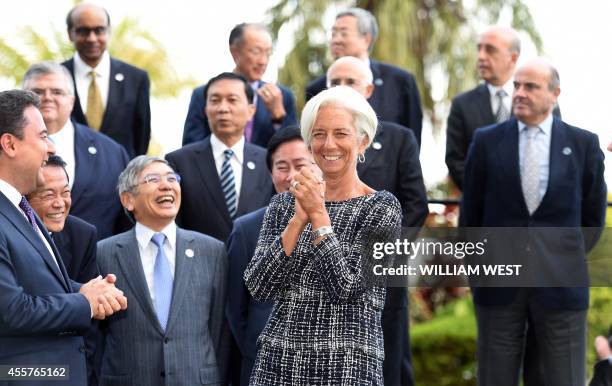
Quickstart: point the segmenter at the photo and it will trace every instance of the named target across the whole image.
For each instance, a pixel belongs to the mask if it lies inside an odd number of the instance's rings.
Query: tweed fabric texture
[[[335,234],[325,238],[317,245],[313,245],[310,224],[303,231],[291,256],[285,256],[280,236],[294,212],[294,198],[289,192],[274,196],[266,213],[255,254],[246,270],[244,278],[249,291],[258,300],[276,300],[271,316],[257,343],[258,351],[254,369],[250,381],[250,385],[382,385],[384,352],[381,316],[385,298],[385,288],[369,282],[366,278],[364,247],[373,230],[382,235],[382,241],[390,241],[399,235],[401,220],[401,205],[391,193],[382,191],[340,202],[325,202]]]

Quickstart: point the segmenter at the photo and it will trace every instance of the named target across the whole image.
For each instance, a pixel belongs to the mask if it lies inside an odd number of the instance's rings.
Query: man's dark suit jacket
[[[365,151],[365,163],[358,163],[357,169],[360,180],[376,190],[387,190],[396,196],[402,206],[402,226],[417,228],[422,226],[428,213],[427,198],[419,158],[419,148],[413,132],[407,128],[391,122],[380,121],[377,133],[371,146]],[[382,323],[385,346],[384,375],[386,385],[413,385],[413,379],[408,330],[407,294],[405,288],[389,287],[382,316]]]
[[[170,162],[176,172],[181,175],[182,202],[180,210],[176,220],[180,227],[209,235],[223,241],[227,239],[233,226],[222,191],[219,177],[214,160],[209,136],[203,140],[187,146],[166,155],[166,159]],[[261,147],[245,142],[241,188],[236,216],[240,216],[267,205],[273,192],[273,187],[270,175],[265,162],[266,151]]]
[[[446,162],[451,178],[461,191],[463,188],[463,180],[465,161],[466,155],[474,133],[476,129],[495,124],[496,121],[492,111],[490,93],[486,83],[483,83],[471,90],[463,93],[455,97],[452,101],[450,112],[447,122]],[[562,117],[559,110],[556,106],[553,114],[558,117]]]
[[[69,278],[58,252],[44,225],[35,214],[36,222],[57,258],[57,265],[47,248],[24,216],[4,195],[0,192],[0,365],[69,365],[69,380],[60,384],[74,386],[87,385],[87,377],[84,342],[81,335],[91,326],[91,308],[85,297],[77,292],[81,286]],[[34,386],[48,385],[48,380],[15,382],[21,385]]]
[[[85,283],[94,278],[98,275],[96,260],[96,252],[97,234],[95,226],[84,221],[79,218],[72,215],[68,215],[63,230],[51,235],[59,251],[67,271],[69,277],[73,280],[80,283]]]
[[[150,139],[151,123],[151,118],[149,98],[150,86],[148,75],[145,71],[117,59],[111,58],[110,73],[108,96],[100,131],[124,146],[130,158],[146,153]],[[76,91],[75,83],[75,103],[72,112],[72,118],[83,125],[88,125],[87,120],[80,103],[80,97]],[[74,59],[72,58],[62,63],[70,72],[74,81]]]
[[[229,325],[242,357],[240,381],[241,385],[247,386],[253,368],[257,352],[256,345],[257,339],[265,326],[273,308],[273,302],[261,302],[254,299],[247,290],[243,279],[244,273],[254,253],[267,206],[255,211],[240,217],[235,220],[233,229],[226,244],[228,253],[229,274],[228,283],[228,298],[226,314]]]
[[[123,211],[116,188],[119,174],[124,170],[129,160],[125,149],[113,140],[102,134],[98,133],[83,125],[75,123],[75,176],[71,194],[72,200],[71,214],[82,219],[96,227],[99,241],[125,230],[128,221]]]
[[[396,123],[410,128],[414,133],[420,147],[421,140],[422,118],[423,118],[419,93],[414,75],[400,68],[381,62],[370,59],[370,67],[373,74],[374,92],[368,100],[375,111],[379,119]],[[326,88],[326,77],[325,75],[307,84],[306,89],[306,101]]]
[[[52,234],[52,238],[60,254],[68,275],[73,280],[79,283],[85,283],[98,276],[98,269],[96,263],[96,252],[97,234],[95,226],[84,221],[72,215],[68,215],[64,225],[64,229],[60,232]],[[93,321],[91,328],[84,334],[87,356],[87,363],[88,379],[89,385],[97,385],[97,379],[94,372],[94,358],[95,352],[98,321]]]
[[[604,157],[595,134],[569,125],[554,116],[551,134],[549,180],[547,189],[541,203],[532,215],[528,213],[521,186],[519,160],[519,133],[516,117],[500,124],[480,129],[476,131],[467,156],[463,197],[461,207],[461,225],[468,227],[510,227],[514,228],[557,227],[576,229],[578,234],[544,245],[533,242],[531,247],[520,242],[513,243],[513,255],[532,256],[541,260],[556,259],[557,265],[570,266],[566,270],[577,274],[586,273],[586,251],[596,243],[598,235],[591,239],[581,238],[580,227],[603,228],[606,208],[606,186],[604,180]],[[532,288],[534,295],[543,306],[556,309],[583,310],[588,308],[589,289],[584,287],[560,287],[556,288]],[[511,303],[517,292],[516,288],[483,288],[474,288],[474,302],[480,305],[503,305]]]
[[[206,85],[202,85],[193,90],[193,91],[184,127],[182,144],[185,145],[196,142],[205,138],[211,133],[207,118],[204,111],[206,106],[206,101],[204,95],[204,90]],[[256,111],[254,117],[251,143],[261,146],[265,148],[269,140],[275,131],[274,124],[271,116],[262,99],[257,97]],[[283,104],[286,112],[286,116],[280,124],[280,128],[297,123],[294,97],[290,90],[278,84],[283,96]]]
[[[612,363],[608,359],[604,359],[597,362],[594,367],[593,377],[588,386],[612,386]]]

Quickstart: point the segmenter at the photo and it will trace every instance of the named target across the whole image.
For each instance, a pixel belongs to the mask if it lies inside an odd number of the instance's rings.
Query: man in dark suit
[[[50,136],[54,142],[57,152],[67,164],[66,168],[71,188],[72,204],[71,213],[97,227],[98,238],[103,239],[126,229],[129,225],[116,193],[116,185],[118,176],[129,160],[125,149],[108,137],[80,124],[71,121],[70,116],[75,100],[73,88],[68,71],[61,65],[51,62],[42,62],[31,66],[24,77],[24,88],[38,94],[41,99],[41,112]]]
[[[428,213],[427,198],[419,158],[419,148],[413,132],[398,124],[381,120],[372,144],[365,152],[365,160],[357,165],[358,174],[362,181],[376,190],[386,190],[397,196],[402,208],[402,226],[416,229],[422,226]],[[382,323],[385,346],[384,375],[386,385],[414,385],[412,370],[408,325],[409,327],[406,288],[388,286]],[[373,76],[368,66],[362,60],[349,56],[338,58],[329,68],[326,77],[329,87],[344,85],[353,88],[367,99],[374,91]]]
[[[511,112],[512,78],[516,64],[520,54],[520,39],[518,33],[511,28],[495,26],[488,29],[479,37],[477,48],[478,52],[478,72],[480,77],[484,82],[473,89],[455,97],[452,102],[447,124],[446,161],[451,178],[458,188],[462,190],[465,159],[474,131],[478,128],[505,121],[510,118]]]
[[[28,201],[43,222],[49,232],[59,251],[69,277],[73,280],[79,282],[86,282],[96,277],[98,273],[96,264],[95,253],[97,239],[96,228],[92,225],[74,216],[69,215],[71,204],[71,196],[68,175],[65,169],[66,164],[58,155],[51,155],[43,168],[44,184],[39,186],[37,190],[27,195]]]
[[[229,46],[231,54],[236,66],[233,72],[240,74],[246,78],[255,92],[254,97],[255,113],[254,117],[250,119],[245,128],[245,137],[247,142],[265,147],[271,137],[278,128],[296,123],[296,115],[294,98],[290,90],[280,85],[261,81],[265,72],[272,52],[272,40],[269,32],[263,25],[242,23],[235,26],[230,33]],[[211,132],[210,124],[205,115],[206,99],[204,91],[206,85],[202,85],[193,91],[189,108],[185,122],[182,145],[186,145],[206,138]]]
[[[547,244],[541,236],[513,240],[509,264],[522,259],[533,264],[550,262],[549,266],[575,276],[586,275],[586,252],[593,246],[604,223],[606,204],[606,188],[603,176],[603,157],[596,135],[563,122],[552,114],[560,90],[559,73],[549,64],[539,59],[525,64],[514,74],[513,113],[515,118],[476,131],[466,160],[464,191],[461,210],[461,224],[468,227],[510,227],[523,232],[536,232],[540,227],[550,228],[549,234],[558,234],[566,229],[562,236]],[[516,386],[519,381],[521,358],[523,354],[525,329],[528,320],[535,333],[545,385],[583,385],[585,378],[585,331],[589,292],[587,283],[583,286],[569,285],[544,288],[473,288],[478,326],[478,385]],[[595,234],[583,236],[579,227],[595,229]],[[550,270],[541,270],[535,273],[540,278]],[[497,245],[488,245],[493,250]]]
[[[227,281],[227,257],[222,243],[208,236],[178,228],[174,221],[181,204],[181,178],[163,159],[144,155],[131,160],[119,178],[118,188],[124,208],[132,214],[136,222],[134,229],[99,242],[97,252],[98,262],[101,272],[117,272],[117,283],[125,288],[127,296],[135,300],[130,312],[115,318],[110,318],[101,323],[102,344],[99,350],[102,359],[99,373],[100,385],[160,386],[167,385],[225,385],[228,362],[228,333],[224,318]]]
[[[372,50],[378,34],[378,26],[375,18],[369,11],[359,8],[351,8],[337,14],[332,33],[330,44],[330,51],[334,59],[346,56],[352,56],[360,59],[369,64],[373,77],[373,82],[376,87],[368,100],[380,119],[396,123],[409,128],[413,131],[419,145],[421,144],[422,113],[419,94],[414,75],[400,68],[369,58],[369,54]],[[328,87],[326,76],[323,76],[306,85],[306,101]]]
[[[110,57],[106,48],[107,41],[110,35],[110,18],[106,10],[96,5],[84,3],[76,6],[69,12],[66,19],[68,35],[76,50],[74,57],[62,63],[70,72],[74,81],[76,102],[72,114],[73,119],[78,123],[88,126],[105,134],[124,146],[130,157],[146,153],[150,139],[151,121],[149,98],[150,84],[147,72],[129,64]]]
[[[206,114],[211,128],[212,134],[204,139],[168,154],[166,158],[183,177],[183,202],[176,222],[183,228],[207,234],[223,241],[227,239],[232,228],[233,219],[267,205],[272,193],[272,185],[270,177],[265,167],[266,150],[245,141],[244,132],[245,127],[254,114],[253,91],[245,78],[239,74],[225,72],[209,80],[205,90],[206,100]]]
[[[30,92],[18,90],[0,92],[0,365],[41,367],[69,366],[69,372],[57,385],[83,385],[87,383],[83,339],[80,335],[90,327],[92,317],[101,319],[127,307],[127,300],[113,284],[116,279],[111,274],[105,279],[98,277],[82,285],[69,279],[58,252],[46,229],[24,196],[36,190],[37,186],[44,184],[42,168],[49,155],[55,150],[48,138],[42,117],[38,109],[39,103],[38,97]],[[25,380],[17,379],[1,382],[6,385],[44,385],[50,381],[37,378]]]
[[[96,262],[96,244],[97,240],[96,227],[74,216],[69,215],[71,203],[69,180],[65,162],[58,155],[50,155],[43,169],[44,184],[39,186],[36,191],[27,195],[28,201],[45,225],[59,252],[69,278],[77,282],[83,283],[94,279],[98,274]],[[87,366],[89,385],[97,384],[93,366],[97,323],[94,323],[84,336],[87,349]]]
[[[256,345],[257,339],[264,328],[272,310],[273,302],[261,302],[254,299],[247,290],[243,278],[246,268],[254,253],[267,206],[235,219],[234,226],[227,242],[229,271],[228,286],[228,299],[226,311],[227,319],[234,338],[238,345],[241,356],[240,384],[245,386],[249,384],[249,380],[254,364],[257,352]],[[289,126],[277,130],[268,143],[266,161],[276,193],[288,191],[293,177],[304,167],[313,167],[312,156],[301,136],[300,130],[295,126]]]

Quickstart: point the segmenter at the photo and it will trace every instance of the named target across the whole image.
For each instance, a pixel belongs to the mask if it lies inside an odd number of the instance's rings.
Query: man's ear
[[[122,192],[120,196],[120,200],[123,207],[128,210],[128,211],[133,212],[134,208],[134,199],[132,193],[128,192]]]
[[[373,93],[374,89],[374,84],[370,84],[366,86],[365,98],[368,99],[370,98]]]
[[[14,158],[16,154],[16,143],[17,137],[12,134],[4,133],[0,138],[0,151],[5,154],[10,158]]]

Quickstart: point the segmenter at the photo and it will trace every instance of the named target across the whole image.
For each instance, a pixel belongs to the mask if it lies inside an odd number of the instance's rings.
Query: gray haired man
[[[224,316],[227,269],[226,253],[222,243],[208,236],[178,228],[174,221],[181,202],[180,176],[163,159],[144,155],[133,158],[119,177],[118,188],[123,207],[134,219],[137,225],[129,231],[98,242],[98,263],[101,272],[117,272],[117,281],[125,287],[128,296],[135,300],[131,312],[120,318],[111,318],[101,328],[104,342],[99,376],[101,385],[119,384],[148,386],[210,384],[225,384],[228,348]]]

